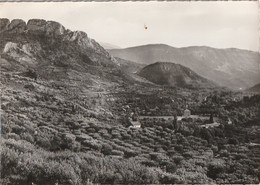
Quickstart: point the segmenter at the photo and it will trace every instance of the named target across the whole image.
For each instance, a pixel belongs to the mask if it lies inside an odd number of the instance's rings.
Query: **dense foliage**
[[[52,93],[53,87],[63,89],[56,84],[47,84],[43,81],[35,82],[25,77],[9,76],[5,78],[16,78],[16,87],[26,80],[31,86],[23,86],[19,89],[6,88],[1,98],[3,115],[1,117],[2,128],[1,149],[1,178],[4,185],[27,184],[34,183],[38,185],[51,184],[87,184],[96,183],[119,184],[137,184],[176,183],[180,184],[195,183],[205,184],[216,183],[234,183],[239,184],[248,183],[255,184],[259,182],[260,173],[259,146],[259,96],[249,96],[235,100],[232,94],[216,93],[204,97],[197,97],[195,93],[189,92],[186,97],[176,93],[176,97],[165,99],[166,95],[161,94],[133,96],[112,94],[109,98],[116,99],[107,101],[104,95],[90,96],[84,99],[80,96],[71,96],[70,100],[66,97],[65,91],[61,90],[59,94]],[[161,114],[167,112],[171,113],[175,111],[179,114],[185,108],[186,102],[190,102],[192,112],[198,111],[204,106],[212,106],[221,123],[220,127],[210,128],[202,128],[199,122],[191,120],[182,120],[177,129],[171,121],[148,121],[142,124],[141,128],[131,128],[124,126],[122,117],[128,113],[124,109],[127,104],[131,110],[135,107],[151,109],[154,105],[149,96],[154,96],[155,103],[162,109]],[[175,102],[169,107],[162,108],[168,101]],[[232,120],[232,124],[227,124],[228,117]],[[165,92],[176,91],[173,89],[167,89]],[[201,92],[203,96],[209,92]]]

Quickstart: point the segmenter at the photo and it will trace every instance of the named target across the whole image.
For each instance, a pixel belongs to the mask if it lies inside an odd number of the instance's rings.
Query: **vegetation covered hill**
[[[259,83],[260,75],[258,68],[259,62],[259,56],[257,52],[255,52],[237,49],[218,49],[207,47],[195,47],[175,48],[167,45],[161,44],[153,44],[149,45],[138,46],[124,49],[113,49],[109,51],[112,56],[144,64],[150,64],[154,63],[158,61],[167,62],[171,62],[179,64],[188,67],[195,72],[200,75],[208,79],[217,83],[221,86],[225,86],[232,89],[237,89],[241,88],[246,89],[253,86],[255,84]]]
[[[247,91],[252,92],[260,93],[260,84],[257,84],[252,87],[248,89],[247,90]]]
[[[205,88],[214,87],[214,83],[200,76],[188,68],[181,65],[167,62],[156,62],[156,63],[146,66],[139,71],[138,74],[148,80],[156,84],[161,85],[171,86],[194,88]]]

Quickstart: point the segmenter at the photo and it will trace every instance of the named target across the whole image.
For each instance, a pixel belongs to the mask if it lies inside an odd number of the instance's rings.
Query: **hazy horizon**
[[[136,45],[135,45],[127,47],[121,47],[117,45],[111,44],[113,45],[117,47],[120,47],[118,48],[113,48],[116,49],[125,49],[138,47],[152,45],[165,45],[175,48],[182,48],[197,47],[205,47],[217,49],[224,49],[222,50],[229,49],[234,49],[243,50],[255,52],[259,52],[257,51],[247,49],[239,48],[232,47],[222,48],[214,47],[206,45],[193,45],[178,47],[163,43],[146,43],[148,44]],[[100,45],[105,44],[109,44],[111,43],[103,43],[102,41],[98,41],[96,40]],[[109,48],[108,50],[110,50]]]
[[[0,3],[0,17],[12,19],[18,18],[27,21],[30,19],[37,18],[56,21],[73,31],[77,30],[86,32],[90,37],[101,43],[106,43],[117,46],[121,48],[125,48],[151,44],[164,44],[178,48],[196,46],[206,46],[220,49],[233,48],[255,51],[258,51],[259,47],[258,18],[258,6],[257,2],[242,2],[244,1],[233,2],[219,1],[215,2],[209,2],[101,2],[46,2]]]

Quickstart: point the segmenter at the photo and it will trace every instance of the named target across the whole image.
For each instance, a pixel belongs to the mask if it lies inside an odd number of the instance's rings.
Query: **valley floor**
[[[43,80],[35,80],[16,74],[1,72],[1,133],[1,184],[5,185],[26,184],[33,183],[39,185],[50,184],[89,184],[93,183],[120,184],[183,184],[191,183],[202,184],[226,183],[231,184],[259,184],[260,149],[259,144],[259,107],[260,97],[256,95],[244,97],[238,94],[230,92],[194,91],[168,88],[164,89],[134,86],[128,88],[116,87],[104,91],[100,90],[88,92],[88,87],[84,91],[85,97],[66,89],[60,85]],[[203,128],[198,125],[211,123],[210,117],[213,113],[213,119],[218,119],[220,126],[209,128]],[[141,123],[141,128],[130,128],[129,119],[135,119],[135,114]],[[184,118],[182,112],[188,107],[192,114],[201,115]],[[227,124],[230,119],[233,124]],[[175,123],[174,116],[178,116]]]

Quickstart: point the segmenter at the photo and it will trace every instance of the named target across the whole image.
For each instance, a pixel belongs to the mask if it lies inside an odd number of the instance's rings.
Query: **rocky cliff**
[[[1,43],[0,45],[1,49],[4,49],[5,53],[11,50],[19,50],[26,53],[30,52],[30,49],[36,48],[31,45],[30,41],[37,41],[41,40],[47,42],[46,44],[53,45],[54,43],[59,44],[63,44],[64,48],[68,44],[73,44],[75,48],[79,52],[88,56],[90,60],[94,62],[98,65],[112,65],[116,63],[116,60],[102,47],[93,39],[89,38],[85,32],[79,31],[74,32],[67,29],[59,23],[53,21],[49,21],[38,19],[32,19],[27,22],[19,19],[15,19],[11,21],[7,19],[0,19],[0,33]]]

